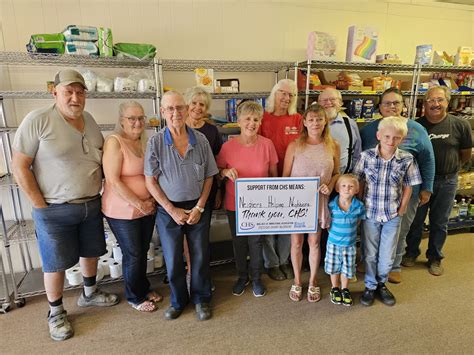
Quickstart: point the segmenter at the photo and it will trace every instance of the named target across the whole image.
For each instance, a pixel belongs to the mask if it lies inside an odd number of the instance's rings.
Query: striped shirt
[[[359,219],[365,219],[366,212],[363,203],[354,197],[347,212],[343,210],[339,207],[339,194],[328,204],[331,215],[331,224],[329,231],[328,242],[340,246],[352,246],[356,244],[357,226]]]
[[[394,218],[398,215],[398,210],[401,200],[403,186],[412,186],[420,184],[422,182],[419,170],[415,160],[411,154],[403,150],[397,149],[391,159],[387,160],[383,159],[379,154],[379,145],[374,148],[362,152],[361,157],[354,169],[353,173],[361,180],[365,182],[365,205],[367,213],[367,218],[375,220],[379,222],[386,222]]]

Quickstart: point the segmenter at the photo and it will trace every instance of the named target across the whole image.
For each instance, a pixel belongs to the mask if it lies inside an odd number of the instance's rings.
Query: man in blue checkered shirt
[[[363,305],[368,306],[372,305],[377,294],[385,305],[394,305],[396,301],[394,296],[385,285],[394,260],[398,238],[401,218],[405,213],[412,191],[412,186],[422,183],[419,170],[413,157],[410,153],[397,148],[407,133],[407,125],[404,119],[397,117],[387,117],[382,119],[378,127],[377,136],[379,143],[375,148],[364,151],[353,172],[361,182],[361,200],[365,202],[367,214],[362,226],[364,233],[364,247],[366,272],[365,277],[365,290],[360,300]]]

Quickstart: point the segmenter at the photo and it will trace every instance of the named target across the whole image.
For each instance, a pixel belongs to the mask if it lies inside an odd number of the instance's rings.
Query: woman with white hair
[[[261,135],[269,139],[274,143],[278,157],[278,176],[282,176],[283,166],[286,150],[289,144],[298,138],[302,121],[302,116],[296,112],[297,94],[297,87],[295,82],[290,79],[282,79],[274,86],[266,103],[266,111],[264,114],[261,127]],[[281,235],[279,236],[266,236],[264,239],[263,249],[264,263],[270,278],[280,281],[286,279],[294,279],[293,268],[289,265],[290,245],[290,239],[289,235]]]
[[[144,154],[147,141],[145,133],[146,118],[143,108],[138,102],[129,101],[121,104],[119,108],[119,118],[114,133],[108,136],[104,145],[103,166],[105,178],[104,192],[102,198],[102,211],[106,218],[111,229],[118,241],[123,254],[122,267],[125,286],[125,294],[128,302],[133,308],[143,312],[151,312],[157,309],[155,302],[162,301],[162,296],[155,292],[150,290],[150,283],[146,277],[147,259],[147,254],[154,227],[156,210],[155,201],[145,186],[144,165]]]

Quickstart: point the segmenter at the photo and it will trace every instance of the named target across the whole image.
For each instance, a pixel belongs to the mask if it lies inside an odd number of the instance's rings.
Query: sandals
[[[290,300],[297,302],[301,300],[302,298],[302,286],[292,285],[290,290],[289,295]]]
[[[160,302],[163,300],[163,296],[157,292],[155,291],[150,291],[146,296],[146,300],[155,303]]]
[[[312,303],[320,301],[321,297],[321,292],[320,287],[316,286],[309,286],[308,289],[307,298],[308,302],[310,302]]]
[[[146,300],[139,304],[134,304],[130,303],[131,307],[141,312],[153,312],[157,310],[158,308],[158,307],[154,302],[147,300]]]

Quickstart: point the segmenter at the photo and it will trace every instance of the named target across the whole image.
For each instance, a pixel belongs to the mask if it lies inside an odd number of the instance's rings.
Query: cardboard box
[[[240,84],[239,79],[216,79],[215,82],[215,93],[239,93],[240,91]]]
[[[324,32],[313,31],[309,33],[308,37],[307,50],[307,60],[328,61],[336,61],[336,37],[328,33]]]
[[[347,63],[348,62],[375,63],[376,59],[376,51],[378,39],[378,31],[372,27],[350,26],[348,32],[346,58]]]

